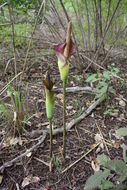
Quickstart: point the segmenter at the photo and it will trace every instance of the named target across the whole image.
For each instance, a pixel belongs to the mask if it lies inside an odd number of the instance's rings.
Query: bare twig
[[[109,29],[111,25],[113,19],[120,4],[122,0],[118,0],[117,4],[112,15],[110,20],[105,30],[105,32],[101,41],[95,55],[94,54],[94,59],[97,59],[98,54],[100,49],[106,38],[109,31]]]
[[[87,2],[87,0],[84,0],[86,11],[87,18],[88,30],[88,46],[89,52],[91,48],[90,39],[90,23],[89,12]]]
[[[84,48],[86,48],[85,35],[84,30],[82,24],[80,12],[78,6],[79,8],[78,1],[76,1],[78,10],[78,13],[75,7],[74,2],[75,1],[71,0],[71,3],[75,13],[77,21],[78,21],[78,25],[82,36],[82,41],[84,45]]]
[[[46,131],[43,130],[43,135],[41,139],[38,143],[34,145],[29,149],[27,150],[22,154],[16,157],[10,161],[6,162],[0,167],[0,171],[3,172],[5,168],[9,167],[15,162],[25,156],[29,153],[36,149],[43,143],[45,139],[47,134]]]
[[[14,21],[13,14],[13,7],[11,7],[10,2],[10,0],[8,0],[8,7],[10,19],[10,21],[12,28],[12,35],[13,49],[14,60],[15,70],[15,77],[17,74],[17,68],[16,55],[15,42],[15,35],[14,28],[14,24],[13,19]],[[16,88],[17,86],[17,77],[16,79]]]
[[[121,29],[120,31],[119,31],[117,36],[114,42],[113,43],[113,44],[108,51],[102,63],[100,64],[103,65],[104,65],[104,63],[107,59],[112,50],[116,44],[117,42],[123,34],[127,28],[127,24],[122,31]]]
[[[14,61],[14,58],[10,58],[12,59],[9,59],[4,70],[4,75],[5,75],[9,64],[10,64],[13,59]]]
[[[8,2],[3,3],[1,6],[0,4],[0,8],[4,7],[4,6],[8,5]]]
[[[108,154],[109,155],[110,155],[107,145],[104,138],[101,130],[97,122],[95,122],[99,132],[101,136],[106,149],[106,150]]]
[[[46,162],[36,157],[34,157],[34,159],[40,162],[49,167],[49,163]]]
[[[82,120],[86,117],[99,105],[105,100],[105,97],[102,97],[96,101],[86,110],[77,118],[73,119],[68,123],[67,122],[66,131],[68,131],[76,124]],[[63,133],[63,128],[56,128],[58,129],[53,129],[53,135],[56,135],[60,133]],[[36,135],[36,137],[42,133],[42,130],[38,130],[34,131],[34,132]],[[33,137],[33,131],[31,134],[29,131],[28,136],[32,136]],[[49,133],[49,129],[47,132]]]
[[[21,72],[19,73],[8,82],[7,85],[4,86],[0,92],[0,96],[6,91],[9,85],[10,84],[18,77],[23,73]]]
[[[36,27],[38,19],[39,14],[40,16],[41,11],[45,6],[45,0],[42,0],[42,2],[39,10],[36,18],[35,21],[32,34],[31,35],[31,36],[28,46],[26,54],[24,61],[23,69],[22,74],[22,79],[24,77],[25,67],[26,67],[27,59],[31,45],[33,37]]]
[[[80,92],[85,93],[95,94],[95,90],[93,88],[86,86],[88,87],[82,87],[76,86],[74,87],[67,87],[66,90],[67,93],[76,93]],[[61,93],[63,92],[63,88],[54,88],[54,92],[58,93],[62,92]]]
[[[87,153],[83,154],[80,158],[71,164],[61,172],[62,174],[69,170],[70,169],[75,165],[81,161],[83,159],[91,152],[101,143],[98,143],[98,145],[97,143],[95,147],[90,149]]]
[[[73,119],[67,124],[66,129],[68,131],[76,124],[82,120],[90,114],[97,106],[105,100],[105,97],[104,96],[102,97],[96,101],[86,110],[77,118]],[[58,128],[53,130],[53,135],[55,135],[63,132],[63,129],[62,128]]]
[[[107,71],[111,72],[110,71],[106,69],[102,66],[101,66],[94,61],[87,57],[88,56],[83,55],[85,59],[86,58],[90,63],[87,68],[86,68],[84,72],[86,72],[92,63],[93,64],[97,66],[97,67],[103,70]],[[117,78],[123,81],[125,80],[119,76],[112,73],[110,74],[115,78]]]
[[[63,28],[64,32],[66,32],[65,27],[62,21],[58,11],[56,7],[55,6],[55,2],[52,0],[50,0],[51,3],[55,13],[56,13],[56,15],[60,23]]]

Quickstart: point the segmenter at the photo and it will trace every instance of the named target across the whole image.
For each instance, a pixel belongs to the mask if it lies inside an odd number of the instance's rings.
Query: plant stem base
[[[62,154],[63,152],[63,157],[65,160],[66,154],[66,84],[67,83],[63,82],[63,97],[64,95],[63,100],[63,149]]]

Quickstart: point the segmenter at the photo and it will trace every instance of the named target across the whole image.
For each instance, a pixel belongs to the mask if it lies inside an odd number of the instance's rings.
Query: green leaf
[[[114,74],[118,74],[119,73],[119,69],[115,67],[113,69]]]
[[[58,171],[60,172],[61,170],[61,166],[58,156],[56,156],[55,164]]]
[[[97,74],[93,74],[91,75],[87,78],[86,82],[91,82],[95,79]]]
[[[102,183],[101,188],[104,190],[108,190],[106,189],[110,190],[109,189],[114,187],[114,185],[111,181],[105,180],[103,184]]]
[[[110,93],[115,94],[116,93],[115,89],[112,88],[114,87],[109,87],[108,90]]]
[[[125,127],[123,128],[119,128],[121,129],[116,130],[116,135],[123,136],[127,136],[127,128]]]
[[[107,90],[108,86],[106,85],[107,86],[103,86],[100,90],[101,93],[103,94],[107,92]]]
[[[12,120],[11,116],[11,113],[9,109],[8,105],[4,104],[0,104],[0,117],[3,113],[6,118],[11,118]]]
[[[108,87],[108,83],[107,83],[103,81],[99,81],[99,84],[97,86],[98,89],[100,89],[104,87]]]
[[[121,147],[123,150],[123,159],[127,164],[127,155],[126,157],[127,149],[127,145],[123,144],[122,143]]]
[[[6,113],[7,109],[6,109],[5,105],[1,104],[0,105],[0,113]]]
[[[104,164],[104,167],[108,168],[110,170],[114,171],[120,175],[119,181],[120,179],[121,183],[123,181],[127,178],[127,168],[126,163],[120,160],[110,160]]]
[[[11,86],[9,84],[8,88],[9,96],[11,97],[13,93],[13,90]]]
[[[104,111],[104,115],[107,115],[113,112],[113,110],[114,109],[110,108]]]
[[[110,161],[109,160],[109,157],[104,154],[100,154],[102,155],[98,155],[97,157],[98,163],[99,161],[99,165],[103,165],[104,166],[106,162]]]
[[[111,78],[111,75],[109,71],[104,71],[103,74],[104,78],[108,80],[112,79]]]
[[[110,171],[106,169],[104,171],[100,171],[102,170],[96,172],[95,174],[88,178],[88,179],[85,186],[84,190],[93,190],[102,184],[103,181],[110,175]]]
[[[116,186],[111,190],[126,190],[127,188],[127,186],[123,184],[120,184]]]

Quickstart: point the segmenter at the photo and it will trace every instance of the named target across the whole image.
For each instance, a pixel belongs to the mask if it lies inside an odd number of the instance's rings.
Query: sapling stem
[[[63,82],[63,156],[65,159],[66,153],[66,82]]]

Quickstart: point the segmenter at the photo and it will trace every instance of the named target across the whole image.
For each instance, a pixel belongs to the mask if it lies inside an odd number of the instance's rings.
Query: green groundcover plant
[[[26,98],[27,92],[27,88],[26,86],[26,90],[23,95],[23,92],[22,94],[20,89],[21,88],[19,88],[15,90],[10,86],[12,85],[9,85],[8,88],[8,93],[9,101],[10,102],[6,103],[2,101],[0,101],[0,109],[1,117],[6,117],[7,121],[12,125],[14,126],[14,131],[16,135],[17,131],[19,134],[23,132],[23,129],[25,121],[24,103],[24,102]]]
[[[125,183],[127,178],[127,154],[126,156],[127,149],[127,145],[124,144],[124,143],[120,145],[123,150],[123,160],[118,160],[114,159],[112,160],[107,156],[104,154],[98,155],[97,158],[98,163],[100,167],[100,170],[95,172],[94,175],[90,176],[86,182],[84,190],[95,190],[93,189],[98,188],[101,190],[126,190],[127,188],[127,184]],[[127,136],[127,128],[125,127],[117,130],[116,131],[116,135],[120,137],[124,137]],[[115,177],[115,180],[116,181],[113,181],[113,177]],[[116,177],[114,176],[118,176]]]

